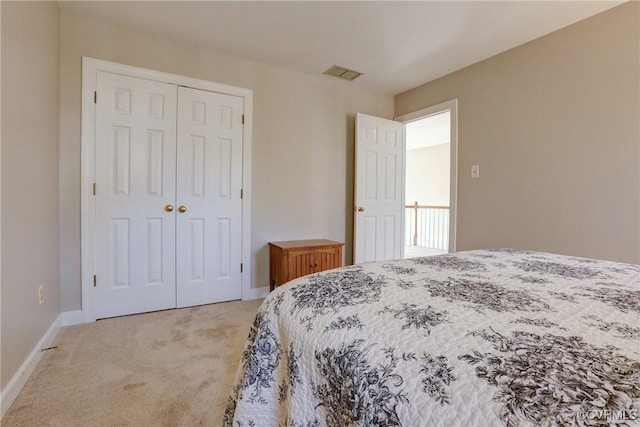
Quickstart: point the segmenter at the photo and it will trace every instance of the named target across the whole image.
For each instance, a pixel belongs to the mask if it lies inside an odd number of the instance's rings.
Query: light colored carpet
[[[2,421],[2,427],[26,426],[221,426],[227,400],[245,342],[254,317],[262,300],[238,301],[101,320],[94,323],[63,328],[56,339],[57,348],[48,351]]]

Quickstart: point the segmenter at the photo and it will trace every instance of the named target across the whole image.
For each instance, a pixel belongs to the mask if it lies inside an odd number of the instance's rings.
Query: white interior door
[[[354,263],[400,258],[402,253],[403,236],[402,227],[404,204],[402,189],[404,161],[404,143],[402,123],[358,113],[356,117],[355,204],[354,233]]]
[[[95,236],[94,253],[95,257],[94,304],[96,318],[101,318],[175,307],[175,214],[165,211],[165,206],[175,204],[176,160],[176,120],[177,86],[105,72],[97,72],[96,139]]]
[[[178,206],[176,243],[177,253],[177,307],[183,307],[241,298],[241,232],[242,144],[243,132],[242,123],[243,101],[240,97],[182,87],[178,91],[178,164],[177,201]]]

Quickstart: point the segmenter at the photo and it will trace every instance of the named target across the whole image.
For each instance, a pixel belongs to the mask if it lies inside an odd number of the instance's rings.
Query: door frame
[[[166,83],[235,96],[242,97],[244,101],[242,180],[243,197],[242,202],[242,225],[241,260],[243,268],[241,283],[241,294],[243,300],[259,298],[259,289],[251,288],[251,229],[251,160],[253,91],[248,89],[127,65],[97,59],[84,56],[82,60],[81,137],[81,280],[82,306],[82,319],[84,323],[96,321],[94,305],[94,284],[95,259],[94,255],[95,237],[95,200],[93,196],[93,184],[95,180],[95,124],[96,106],[94,99],[97,83],[97,72],[102,71]]]
[[[429,117],[443,112],[449,110],[450,112],[450,202],[449,225],[449,253],[456,252],[457,220],[457,211],[458,143],[458,99],[454,99],[438,104],[396,117],[393,119],[404,124]],[[404,199],[405,181],[405,176],[403,176],[403,201]],[[406,130],[404,136],[405,140],[404,144],[406,148]],[[404,258],[404,244],[402,247],[402,255]]]

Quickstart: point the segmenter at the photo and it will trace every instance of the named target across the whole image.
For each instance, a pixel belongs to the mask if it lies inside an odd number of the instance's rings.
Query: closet
[[[93,309],[95,318],[101,318],[238,299],[242,294],[241,278],[242,260],[243,97],[182,86],[177,84],[99,70],[95,74],[95,182],[93,186],[93,235],[92,254],[94,269]]]

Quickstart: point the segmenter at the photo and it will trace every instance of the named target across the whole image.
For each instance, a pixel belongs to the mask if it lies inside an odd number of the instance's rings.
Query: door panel
[[[397,258],[395,250],[396,245],[396,241],[399,236],[397,235],[397,231],[399,227],[397,225],[397,219],[398,219],[396,215],[385,215],[384,218],[384,223],[383,234],[384,238],[383,251],[383,255],[384,259],[392,259]]]
[[[306,250],[302,251],[290,251],[288,255],[289,259],[288,260],[289,271],[287,277],[300,277],[305,276],[314,272],[315,271],[314,264],[314,259],[313,252]]]
[[[131,286],[130,279],[130,250],[131,245],[130,238],[130,223],[129,219],[112,219],[112,230],[113,230],[111,243],[112,251],[111,272],[112,288],[128,288]]]
[[[355,213],[354,226],[354,263],[400,258],[402,246],[402,228],[403,204],[402,188],[404,157],[403,124],[389,120],[358,113],[356,119]]]
[[[101,318],[175,307],[175,227],[174,214],[164,211],[164,205],[175,204],[175,167],[176,137],[175,118],[177,102],[177,86],[98,71],[97,76],[96,134],[95,259],[96,282],[95,303],[96,318]]]
[[[205,280],[205,235],[204,218],[194,218],[186,220],[188,227],[188,240],[189,244],[188,251],[188,256],[186,260],[188,271],[188,278],[189,282],[196,282]]]
[[[324,271],[330,269],[336,268],[336,266],[341,265],[342,260],[338,258],[338,251],[332,248],[328,249],[319,249],[314,251],[314,271],[317,272]]]
[[[397,163],[397,157],[399,157],[395,154],[384,154],[384,167],[383,176],[385,180],[384,183],[384,200],[392,202],[396,201],[398,198],[397,190],[398,190],[396,183],[397,179],[396,167]]]
[[[239,97],[181,87],[178,90],[178,145],[177,166],[179,171],[177,183],[177,204],[186,208],[186,212],[177,212],[176,266],[177,272],[177,307],[183,307],[241,298],[241,212],[242,202],[240,196],[242,181],[242,122],[243,100]]]
[[[158,285],[163,283],[163,251],[162,242],[163,240],[162,219],[154,218],[146,218],[146,236],[145,241],[147,246],[146,250],[148,255],[147,264],[147,276],[146,283],[149,285]]]

